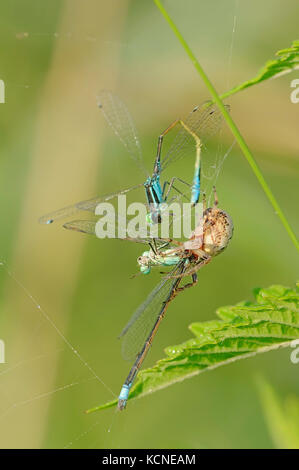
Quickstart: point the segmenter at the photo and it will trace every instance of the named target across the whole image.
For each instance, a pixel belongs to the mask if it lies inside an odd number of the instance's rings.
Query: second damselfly
[[[96,207],[101,203],[114,200],[117,196],[126,194],[144,186],[148,210],[147,221],[150,225],[161,222],[163,204],[167,204],[171,200],[184,198],[194,204],[198,202],[200,194],[201,176],[201,153],[208,139],[219,131],[222,120],[222,116],[217,106],[209,102],[196,106],[184,120],[177,119],[159,136],[157,150],[152,175],[148,173],[143,163],[140,143],[135,125],[127,108],[120,98],[108,91],[103,91],[98,98],[98,106],[101,110],[105,118],[132,158],[145,175],[145,181],[128,188],[100,197],[94,198],[67,206],[42,216],[38,221],[43,224],[50,224],[57,220],[70,217],[80,211],[95,212]],[[177,176],[172,176],[169,181],[165,180],[162,185],[161,180],[161,174],[173,163],[193,155],[195,158],[193,180],[189,183]],[[173,141],[165,155],[162,155],[162,146],[164,137],[170,132],[175,134]],[[186,188],[188,195],[176,186],[177,181]],[[176,195],[170,198],[175,191]],[[130,167],[127,172],[130,173]]]

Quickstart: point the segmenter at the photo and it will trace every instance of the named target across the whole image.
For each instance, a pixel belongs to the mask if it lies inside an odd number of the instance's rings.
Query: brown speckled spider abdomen
[[[204,217],[203,240],[202,250],[210,256],[215,256],[217,255],[226,248],[232,236],[233,232],[233,222],[229,214],[215,206],[205,210],[203,215]]]

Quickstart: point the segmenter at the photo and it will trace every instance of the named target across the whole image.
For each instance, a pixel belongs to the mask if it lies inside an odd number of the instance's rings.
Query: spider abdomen
[[[215,256],[217,255],[226,248],[232,236],[233,232],[233,222],[231,218],[228,213],[223,210],[222,210],[215,207],[207,209],[204,213],[203,242],[202,249],[210,256]]]

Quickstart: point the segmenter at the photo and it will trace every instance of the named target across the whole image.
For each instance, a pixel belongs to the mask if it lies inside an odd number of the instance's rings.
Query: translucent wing
[[[57,220],[69,217],[75,214],[80,211],[89,211],[93,212],[98,204],[104,202],[108,201],[116,197],[127,193],[132,190],[142,187],[143,183],[134,186],[105,196],[95,198],[77,203],[73,205],[70,205],[47,214],[39,218],[39,223],[44,224],[48,224],[52,223]]]
[[[139,307],[135,312],[128,323],[122,331],[119,337],[122,339],[122,354],[125,359],[131,359],[139,353],[154,325],[161,311],[171,300],[173,292],[180,282],[180,277],[172,278],[166,275],[162,280],[149,295],[147,298]],[[185,260],[182,260],[172,271],[173,276],[182,275],[185,268]]]
[[[231,152],[235,144],[234,140],[227,150],[223,148],[223,146],[220,142],[216,151],[214,151],[205,148],[205,152],[203,158],[201,176],[202,186],[207,197],[207,204],[209,208],[212,205],[213,201],[213,187],[216,186],[217,188],[217,181],[223,169],[223,166],[225,161]]]
[[[200,138],[202,143],[205,144],[208,138],[217,133],[221,126],[223,118],[218,106],[209,102],[204,103],[195,107],[186,119],[183,121],[188,128]],[[182,158],[187,154],[195,155],[195,141],[191,133],[184,128],[182,126],[177,133],[168,151],[162,161],[162,171],[172,163]],[[226,106],[228,110],[230,106]]]
[[[147,175],[148,173],[143,164],[140,142],[137,133],[137,131],[131,116],[125,104],[120,99],[118,96],[113,94],[109,91],[103,90],[98,97],[98,105],[102,112],[106,120],[125,147],[130,155],[142,171]]]
[[[96,228],[97,220],[91,220],[85,219],[87,220],[74,220],[66,223],[62,226],[66,229],[84,233],[93,235],[97,237]],[[115,231],[115,237],[114,238],[129,241],[136,243],[145,244],[153,244],[153,238],[149,236],[139,237],[122,237],[118,236],[118,225],[115,221],[111,221],[111,226]],[[167,244],[171,241],[169,239],[155,238],[155,243],[158,248],[163,245]],[[107,229],[110,223],[106,223]]]
[[[94,235],[96,236],[95,225],[96,227],[96,221],[86,220],[73,220],[75,221],[68,222],[63,225],[63,227],[69,230],[71,230],[83,233]]]

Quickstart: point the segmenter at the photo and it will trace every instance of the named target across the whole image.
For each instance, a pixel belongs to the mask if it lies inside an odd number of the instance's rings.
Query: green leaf
[[[193,323],[189,327],[194,337],[179,345],[169,347],[165,350],[167,357],[158,361],[153,367],[140,372],[129,396],[129,400],[141,397],[203,372],[229,363],[233,361],[250,357],[256,354],[273,350],[282,347],[288,347],[292,340],[299,338],[299,289],[292,289],[277,285],[264,289],[255,289],[255,302],[241,302],[233,306],[222,307],[217,310],[218,319],[206,322]],[[86,412],[88,413],[117,405],[117,399],[91,409]]]
[[[234,94],[251,86],[262,82],[268,79],[273,79],[290,72],[299,68],[299,40],[294,40],[290,48],[285,49],[281,50],[276,53],[277,59],[268,61],[265,65],[259,72],[257,76],[236,86],[230,90],[221,95],[221,99],[224,99]]]
[[[295,449],[299,449],[299,398],[289,394],[283,402],[277,395],[272,387],[263,379],[259,377],[258,382],[258,386],[265,417],[269,431],[276,447],[278,448]]]

